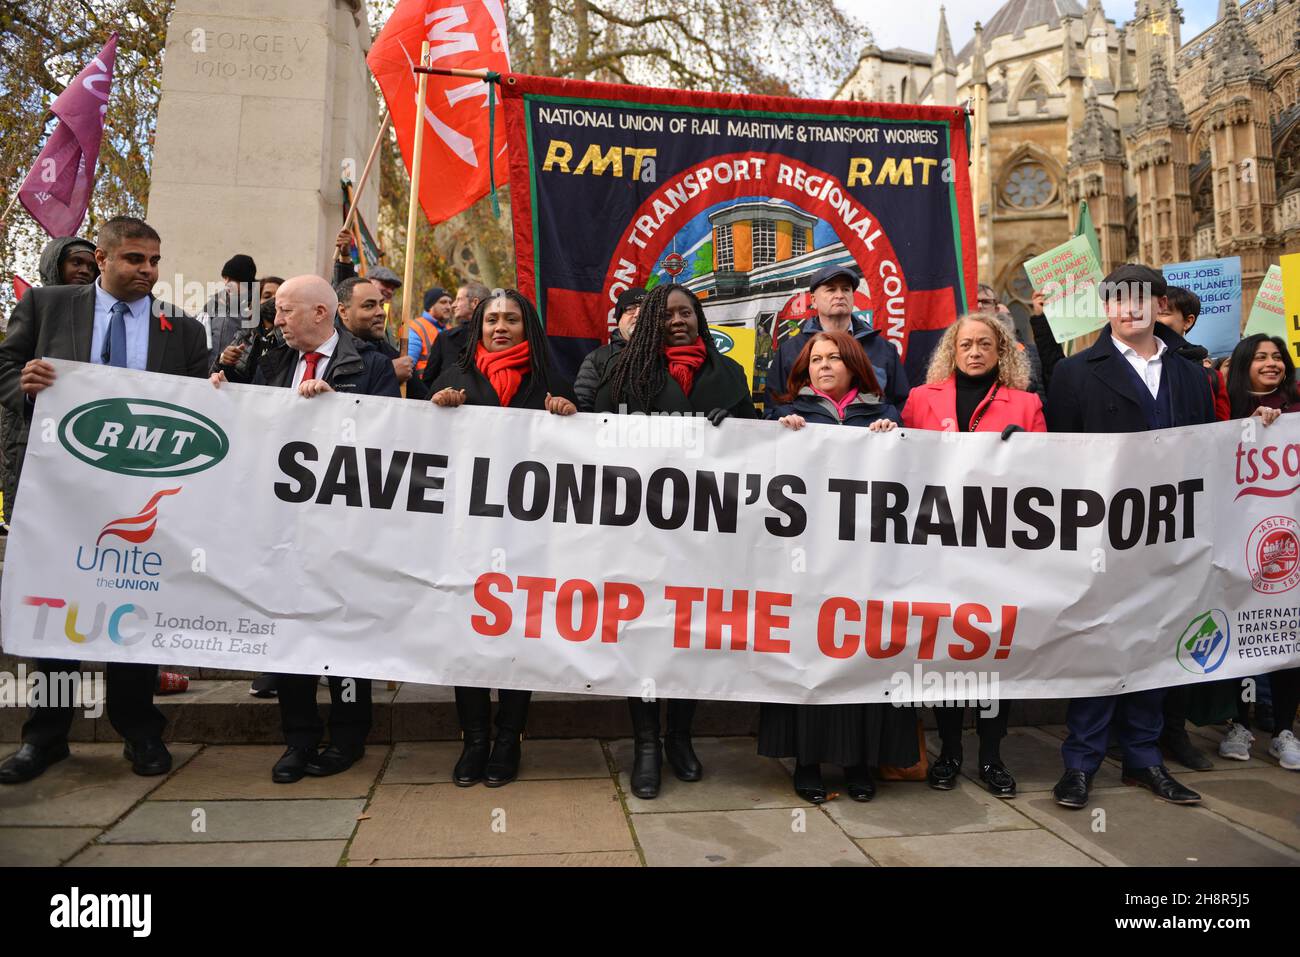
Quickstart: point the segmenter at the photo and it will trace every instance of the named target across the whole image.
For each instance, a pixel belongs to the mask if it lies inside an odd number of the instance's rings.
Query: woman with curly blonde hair
[[[1001,433],[1004,440],[1015,430],[1047,432],[1040,398],[1028,390],[1029,364],[1006,326],[995,317],[978,313],[963,316],[946,331],[931,359],[926,384],[913,388],[903,411],[904,427],[948,431]],[[993,716],[980,715],[975,722],[979,741],[979,778],[995,797],[1014,798],[1017,783],[1000,758],[1000,740],[1006,734],[1008,713],[1006,702],[998,702]],[[964,705],[935,708],[935,718],[942,744],[940,756],[930,767],[926,778],[933,789],[954,790],[961,769]]]

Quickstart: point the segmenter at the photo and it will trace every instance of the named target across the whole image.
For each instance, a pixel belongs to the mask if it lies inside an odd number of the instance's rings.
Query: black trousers
[[[340,676],[329,676],[328,680],[331,700],[328,723],[331,744],[345,751],[358,751],[363,748],[372,724],[372,687],[370,679],[346,679]],[[313,748],[320,745],[326,725],[322,720],[316,702],[317,676],[293,675],[278,675],[277,694],[286,746]],[[344,700],[344,681],[354,682],[353,701]]]
[[[981,759],[995,760],[999,757],[1001,739],[1007,734],[1010,701],[999,701],[997,715],[986,717],[980,714],[980,709],[976,707],[976,726]],[[966,706],[934,707],[935,718],[942,744],[942,754],[954,758],[962,754],[962,728]]]
[[[162,737],[167,720],[153,702],[158,672],[158,665],[110,662],[105,664],[105,706],[108,718],[115,731],[128,741]],[[66,741],[78,707],[31,707],[21,733],[23,742],[41,747]],[[38,659],[35,670],[46,675],[47,681],[52,674],[80,670],[80,662],[55,659]]]

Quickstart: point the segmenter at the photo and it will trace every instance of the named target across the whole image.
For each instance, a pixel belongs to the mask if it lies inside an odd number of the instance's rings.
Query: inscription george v
[[[272,81],[293,79],[294,69],[286,62],[265,62],[266,59],[289,55],[301,56],[311,44],[311,39],[292,35],[208,29],[197,27],[183,33],[178,44],[188,47],[196,57],[194,61],[194,74],[214,78],[241,78]],[[221,55],[238,54],[270,54],[268,58],[257,57],[261,62],[236,62]]]

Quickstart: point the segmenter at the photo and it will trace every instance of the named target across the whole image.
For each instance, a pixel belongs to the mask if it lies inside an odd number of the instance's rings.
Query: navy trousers
[[[1167,689],[1155,689],[1113,696],[1071,699],[1066,718],[1068,733],[1061,750],[1065,768],[1081,770],[1089,774],[1095,773],[1105,756],[1113,723],[1125,768],[1144,768],[1162,764],[1162,758],[1158,743],[1163,727],[1163,704]]]

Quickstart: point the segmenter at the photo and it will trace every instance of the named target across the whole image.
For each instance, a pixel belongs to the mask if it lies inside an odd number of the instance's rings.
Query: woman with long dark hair
[[[1284,340],[1261,333],[1249,336],[1240,341],[1230,357],[1228,369],[1228,396],[1233,420],[1256,415],[1268,426],[1282,414],[1300,412],[1300,393],[1297,389],[1296,371]],[[1273,706],[1273,734],[1268,751],[1285,769],[1300,771],[1300,744],[1291,729],[1300,703],[1300,668],[1290,668],[1268,674]],[[1221,757],[1248,761],[1254,737],[1250,730],[1249,702],[1241,699],[1239,682],[1233,680],[1237,696],[1237,713],[1219,747]],[[1293,556],[1279,556],[1278,561],[1296,561]]]
[[[677,283],[656,286],[645,299],[628,345],[611,361],[596,391],[595,412],[706,415],[715,427],[729,416],[757,419],[748,378],[740,365],[718,352],[699,301],[693,293]],[[645,800],[658,796],[662,761],[665,756],[678,779],[698,782],[704,772],[690,740],[696,700],[670,700],[667,704],[667,728],[661,751],[659,701],[628,698],[634,733],[634,756],[630,779],[632,794]]]
[[[882,704],[797,705],[763,703],[760,708],[758,753],[768,757],[795,759],[794,785],[797,795],[814,804],[826,802],[828,795],[821,773],[822,763],[841,766],[849,796],[856,801],[870,801],[877,791],[869,770],[872,765],[912,766],[920,759],[915,709]],[[896,429],[900,413],[885,400],[869,357],[851,334],[845,331],[821,331],[810,338],[794,362],[784,391],[773,394],[777,404],[772,413],[784,427],[797,432],[810,424],[855,427],[877,432]]]
[[[576,412],[570,388],[553,373],[544,329],[534,305],[516,289],[497,290],[478,304],[470,320],[467,346],[454,364],[444,370],[433,385],[431,401],[442,407],[454,408],[463,404],[543,410],[562,416]],[[495,743],[490,741],[491,702],[488,688],[455,687],[457,710],[463,737],[463,751],[453,770],[453,783],[466,788],[483,779],[488,787],[505,785],[516,778],[521,756],[521,746],[531,691],[499,688]]]

